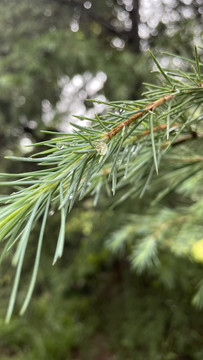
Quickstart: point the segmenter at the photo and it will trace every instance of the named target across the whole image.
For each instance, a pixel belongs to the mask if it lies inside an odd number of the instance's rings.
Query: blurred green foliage
[[[79,208],[73,212],[68,221],[67,243],[63,258],[52,268],[50,258],[54,254],[50,246],[45,246],[42,256],[40,270],[35,295],[27,312],[21,319],[16,312],[9,325],[5,326],[4,317],[10,279],[9,270],[4,271],[5,285],[1,288],[7,291],[4,297],[4,305],[1,310],[2,314],[0,328],[1,333],[0,350],[2,359],[51,359],[106,359],[110,358],[131,360],[145,357],[150,360],[157,359],[201,359],[203,355],[201,346],[202,340],[202,323],[200,312],[191,306],[191,299],[198,272],[201,277],[202,267],[197,264],[192,264],[188,259],[170,257],[165,252],[161,256],[161,268],[138,276],[131,270],[125,256],[121,254],[116,260],[104,245],[103,241],[112,227],[112,220],[117,228],[123,214],[118,214],[117,225],[112,211],[103,212]],[[19,297],[19,304],[24,294],[29,275],[29,271],[32,255],[32,250],[26,264],[24,278],[24,284]],[[51,246],[51,236],[56,237],[56,231],[57,221],[51,221],[48,241]]]

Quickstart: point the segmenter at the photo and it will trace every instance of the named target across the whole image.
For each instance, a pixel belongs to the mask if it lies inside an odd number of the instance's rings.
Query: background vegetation
[[[115,254],[109,244],[118,239],[130,241],[136,230],[136,220],[141,227],[144,235],[160,215],[164,218],[163,207],[178,212],[179,205],[187,207],[203,197],[199,186],[193,190],[196,184],[188,183],[188,188],[181,192],[171,191],[162,204],[162,208],[155,207],[154,212],[148,212],[148,205],[154,197],[153,192],[139,200],[129,199],[113,209],[108,205],[112,202],[103,196],[94,209],[90,197],[77,204],[67,219],[65,248],[63,258],[51,267],[60,220],[59,215],[49,216],[36,288],[31,303],[24,317],[19,317],[18,310],[25,293],[32,269],[30,265],[35,252],[35,233],[33,233],[22,276],[22,284],[18,298],[17,309],[10,324],[6,326],[4,321],[15,269],[10,268],[11,253],[0,267],[1,278],[0,359],[54,359],[137,360],[145,358],[151,360],[201,360],[203,356],[202,342],[203,338],[200,303],[195,307],[195,293],[202,280],[202,256],[198,249],[198,254],[179,252],[161,251],[161,267],[138,273],[132,268],[128,244]],[[145,1],[119,0],[115,1],[49,0],[34,1],[22,0],[2,0],[0,6],[0,121],[1,172],[21,172],[35,169],[34,163],[15,163],[4,159],[4,155],[21,155],[35,149],[23,147],[38,141],[48,140],[50,136],[39,130],[70,130],[69,121],[82,123],[71,114],[91,116],[104,110],[103,104],[88,102],[84,99],[95,99],[101,101],[139,99],[144,88],[142,82],[156,81],[150,71],[156,69],[146,50],[150,47],[164,67],[182,68],[182,61],[178,58],[173,59],[160,51],[172,52],[177,55],[192,58],[194,54],[194,43],[201,46],[202,32],[202,7],[200,1]],[[195,227],[198,239],[202,238],[202,226],[200,222],[193,227],[190,222],[187,231],[193,239]],[[187,148],[202,152],[201,138]],[[7,193],[11,190],[3,187],[0,193]],[[197,211],[201,219],[202,208]]]

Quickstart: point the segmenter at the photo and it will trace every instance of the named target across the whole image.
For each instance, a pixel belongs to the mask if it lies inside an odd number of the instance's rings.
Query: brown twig
[[[153,132],[161,131],[166,129],[167,128],[167,124],[162,124],[156,127],[153,127]],[[151,130],[144,130],[146,131],[142,131],[141,134],[136,137],[138,138],[142,138],[142,137],[150,134],[151,132]],[[169,130],[172,130],[173,128],[182,126],[182,124],[171,124],[171,128],[170,126]]]
[[[179,136],[173,143],[174,146],[179,144],[188,140],[196,139],[197,138],[201,138],[203,137],[203,133],[192,132],[191,134],[183,135],[184,136]],[[168,146],[169,145],[171,141],[168,141],[164,143],[164,146]]]
[[[165,102],[174,98],[174,95],[167,95],[153,102],[146,106],[144,110],[136,113],[133,115],[128,119],[122,122],[115,128],[110,131],[106,134],[107,139],[109,140],[119,132],[124,128],[122,127],[128,126],[133,122],[144,115],[150,111],[154,111],[157,107],[161,105]]]

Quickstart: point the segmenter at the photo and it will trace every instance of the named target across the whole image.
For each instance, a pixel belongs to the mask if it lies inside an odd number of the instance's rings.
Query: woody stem
[[[167,95],[147,105],[143,111],[138,112],[130,117],[130,118],[122,122],[116,127],[107,133],[106,135],[108,139],[109,140],[119,132],[124,128],[122,127],[128,126],[133,122],[147,113],[151,111],[154,111],[157,107],[161,105],[165,102],[174,98],[174,95]]]

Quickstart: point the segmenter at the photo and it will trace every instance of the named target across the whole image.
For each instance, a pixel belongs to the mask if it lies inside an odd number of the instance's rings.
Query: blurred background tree
[[[148,47],[157,54],[162,65],[178,67],[182,65],[179,59],[172,59],[160,51],[165,51],[192,58],[194,43],[201,45],[202,33],[202,5],[200,0],[167,1],[125,0],[88,1],[76,0],[36,0],[32,2],[28,0],[2,0],[0,7],[0,124],[1,171],[18,172],[30,168],[24,164],[4,162],[3,155],[22,154],[34,150],[23,146],[49,138],[39,130],[70,130],[69,121],[75,121],[73,114],[91,116],[104,110],[104,105],[84,101],[90,99],[105,101],[139,98],[143,89],[142,82],[151,82],[150,70],[154,69],[147,52]],[[92,210],[92,201],[88,199],[77,205],[67,222],[67,240],[63,259],[53,268],[51,264],[59,220],[56,215],[50,220],[39,273],[36,291],[29,309],[23,318],[14,316],[10,325],[5,328],[4,317],[12,281],[12,271],[5,260],[1,268],[1,324],[0,353],[1,359],[90,359],[133,359],[201,360],[203,356],[200,312],[191,306],[192,290],[198,283],[202,269],[202,265],[185,258],[175,258],[164,254],[164,265],[160,274],[137,274],[131,270],[125,252],[114,256],[104,242],[119,227],[125,214],[145,211],[145,199],[135,205],[132,199],[113,210],[107,209],[106,199],[101,200],[97,208]],[[23,275],[24,285],[28,282],[30,269],[29,265],[34,253],[30,247]],[[22,286],[19,301],[23,296],[25,291]],[[175,207],[176,199],[172,198]]]

